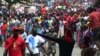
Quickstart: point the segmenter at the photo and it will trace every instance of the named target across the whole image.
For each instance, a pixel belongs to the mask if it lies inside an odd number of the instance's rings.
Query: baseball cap
[[[20,28],[16,26],[15,25],[12,29],[12,31],[20,30]]]

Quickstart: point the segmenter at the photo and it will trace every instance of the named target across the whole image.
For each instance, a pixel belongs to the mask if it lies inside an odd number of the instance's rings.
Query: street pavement
[[[80,55],[81,53],[81,49],[79,47],[75,46],[74,47],[73,51],[72,56],[82,56]]]
[[[75,45],[73,51],[72,56],[81,56],[80,53],[81,53],[81,49]],[[2,47],[0,47],[0,56],[3,56],[4,48]],[[57,46],[57,52],[56,56],[59,56],[59,50]],[[42,55],[41,54],[41,56],[42,56]]]

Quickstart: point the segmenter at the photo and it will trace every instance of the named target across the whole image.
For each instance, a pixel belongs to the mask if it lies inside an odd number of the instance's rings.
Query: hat
[[[12,28],[12,31],[20,30],[20,28],[16,26]]]

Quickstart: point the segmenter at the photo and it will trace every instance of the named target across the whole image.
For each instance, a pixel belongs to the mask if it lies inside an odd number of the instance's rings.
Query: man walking
[[[25,56],[25,44],[24,40],[20,35],[20,28],[18,27],[14,27],[12,30],[12,35],[7,39],[5,43],[5,47],[4,56],[6,55],[7,56],[7,53],[9,53],[9,56]]]
[[[75,42],[73,39],[72,35],[71,30],[69,30],[69,29],[65,31],[65,33],[64,38],[54,38],[47,35],[39,34],[37,33],[39,35],[47,39],[58,43],[59,45],[59,56],[71,56],[72,54],[73,49]],[[37,32],[33,32],[35,33]]]
[[[29,54],[26,56],[39,56],[39,50],[40,52],[39,48],[44,44],[45,40],[42,38],[40,38],[42,37],[38,35],[34,33],[33,34],[33,30],[32,33],[29,35],[28,36],[26,40],[26,44],[28,51],[29,49]]]

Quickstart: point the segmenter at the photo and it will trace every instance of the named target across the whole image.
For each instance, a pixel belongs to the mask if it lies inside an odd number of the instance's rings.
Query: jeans
[[[1,38],[4,43],[6,40],[6,36],[4,35],[3,34]]]

